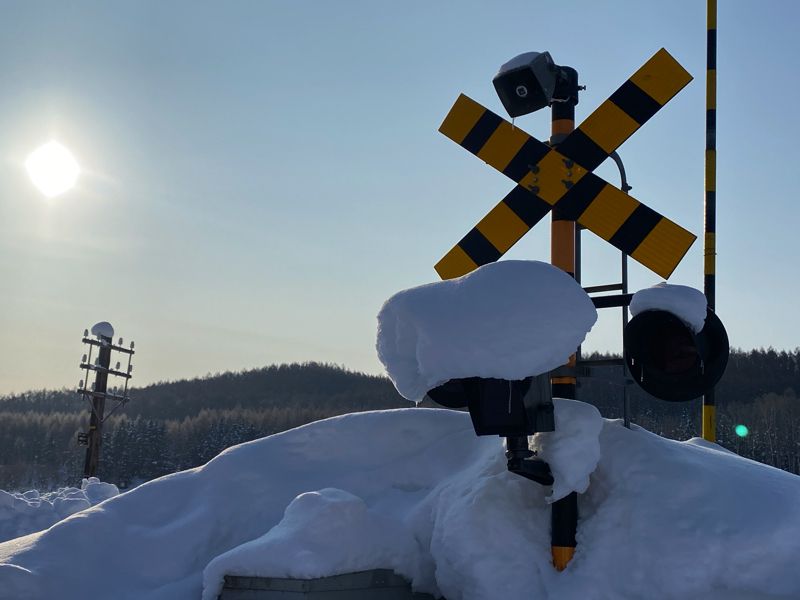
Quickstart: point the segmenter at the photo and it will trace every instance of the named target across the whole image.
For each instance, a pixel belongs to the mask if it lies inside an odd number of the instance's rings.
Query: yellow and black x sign
[[[439,131],[516,182],[517,186],[435,265],[435,269],[444,280],[461,276],[484,264],[496,261],[556,205],[561,215],[582,225],[664,278],[669,277],[697,237],[591,172],[664,105],[691,81],[692,77],[665,49],[661,49],[558,145],[555,149],[531,136],[463,94],[459,97],[440,127]]]

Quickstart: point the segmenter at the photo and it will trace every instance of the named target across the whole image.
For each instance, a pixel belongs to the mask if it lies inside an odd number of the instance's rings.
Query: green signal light
[[[742,424],[740,424],[735,426],[734,430],[737,436],[744,438],[745,437],[749,434],[749,430],[748,427]]]

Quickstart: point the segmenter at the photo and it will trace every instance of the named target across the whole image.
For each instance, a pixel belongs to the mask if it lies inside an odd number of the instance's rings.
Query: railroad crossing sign
[[[565,218],[576,221],[665,279],[669,277],[697,237],[591,172],[693,79],[663,47],[557,146],[553,148],[531,136],[463,94],[457,100],[440,127],[439,131],[517,183],[516,187],[497,205],[452,249],[434,267],[443,279],[455,278],[498,259],[551,210],[556,207]]]

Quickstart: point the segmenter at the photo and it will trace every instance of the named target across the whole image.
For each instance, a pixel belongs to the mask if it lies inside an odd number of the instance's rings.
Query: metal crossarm
[[[561,214],[576,221],[664,278],[668,278],[697,237],[591,172],[692,79],[690,75],[662,48],[554,150],[464,95],[459,97],[440,128],[442,133],[519,184],[472,229],[435,267],[443,279],[457,277],[498,259],[556,205]]]

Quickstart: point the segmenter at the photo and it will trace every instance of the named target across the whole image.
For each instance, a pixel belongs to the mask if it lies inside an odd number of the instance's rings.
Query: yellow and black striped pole
[[[715,310],[716,216],[716,57],[717,35],[717,0],[707,0],[707,64],[706,87],[706,138],[705,161],[705,229],[704,252],[704,291],[710,308]],[[712,388],[704,394],[702,412],[702,436],[706,441],[716,442],[715,390]]]
[[[557,206],[552,209],[551,234],[551,264],[568,273],[571,277],[575,278],[576,256],[575,234],[576,222]],[[575,120],[575,105],[570,102],[559,102],[552,105],[551,146],[556,146],[574,130]],[[574,399],[576,395],[576,378],[572,376],[552,377],[553,395],[557,397]],[[576,367],[576,357],[573,353],[566,366]]]
[[[559,572],[565,569],[575,553],[577,522],[578,518],[577,493],[573,492],[551,504],[551,548],[553,565]],[[576,267],[576,221],[557,206],[552,209],[551,234],[551,263],[566,272],[574,278]],[[570,68],[564,68],[571,82],[572,91],[566,101],[554,102],[551,109],[552,119],[550,144],[555,147],[575,130],[575,106],[578,100],[577,72]],[[553,397],[576,399],[576,379],[574,375],[551,378]],[[576,355],[572,354],[566,366],[576,367]],[[569,170],[571,165],[566,165]]]

